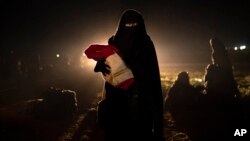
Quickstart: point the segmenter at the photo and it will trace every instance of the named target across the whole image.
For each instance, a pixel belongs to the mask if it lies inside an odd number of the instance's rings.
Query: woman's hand
[[[110,74],[110,66],[106,64],[105,63],[105,59],[100,59],[102,60],[98,60],[94,69],[94,72],[102,72],[105,77],[107,75]]]

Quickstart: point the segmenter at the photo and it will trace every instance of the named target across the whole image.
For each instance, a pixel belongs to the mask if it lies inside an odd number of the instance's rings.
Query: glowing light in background
[[[56,54],[56,57],[59,58],[60,56],[60,54]]]
[[[200,78],[194,78],[194,81],[200,82],[204,81]]]
[[[88,59],[87,56],[83,53],[84,54],[80,57],[80,61],[81,65],[80,63],[81,68],[85,69],[85,68],[89,69],[94,70],[95,64],[96,66],[96,61],[95,61],[92,59]]]
[[[240,45],[240,50],[242,50],[246,49],[246,45],[242,45],[241,47]]]
[[[166,72],[161,72],[160,75],[161,77],[161,81],[166,82],[164,81],[168,81],[172,80],[168,77]]]
[[[235,51],[240,50],[245,50],[247,48],[246,45],[242,45],[239,47],[235,46],[234,49]]]

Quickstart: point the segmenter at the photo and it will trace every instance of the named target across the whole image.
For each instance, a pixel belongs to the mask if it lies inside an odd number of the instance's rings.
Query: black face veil
[[[123,13],[119,23],[118,30],[116,34],[116,36],[119,36],[121,34],[128,34],[132,35],[139,34],[146,34],[146,31],[144,21],[142,15],[138,12],[134,10],[128,10]]]
[[[109,43],[115,46],[121,53],[122,57],[126,64],[132,71],[134,75],[135,81],[135,85],[131,89],[131,91],[127,91],[125,95],[131,95],[136,92],[138,96],[138,101],[145,101],[140,103],[138,107],[143,107],[143,109],[140,109],[140,115],[138,123],[143,126],[141,126],[144,132],[147,127],[147,133],[151,133],[153,128],[156,135],[160,137],[164,134],[162,133],[163,127],[163,109],[161,84],[160,79],[159,68],[155,49],[153,43],[150,38],[147,34],[144,22],[142,15],[138,12],[134,10],[127,10],[122,14],[116,34],[109,39]],[[119,96],[117,89],[111,87],[107,84],[105,86],[106,94],[106,98],[114,96]],[[152,115],[150,116],[143,116],[145,115]],[[124,98],[119,98],[120,100]]]
[[[125,50],[126,53],[126,50],[130,50],[135,43],[135,41],[142,40],[140,39],[147,35],[146,32],[144,21],[142,15],[138,12],[134,10],[128,10],[123,13],[119,23],[118,29],[115,35],[114,42],[115,40],[115,43],[122,52]]]

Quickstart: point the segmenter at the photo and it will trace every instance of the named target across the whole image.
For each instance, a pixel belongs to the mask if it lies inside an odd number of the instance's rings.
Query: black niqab
[[[137,11],[133,10],[128,10],[123,13],[118,26],[118,29],[114,37],[114,43],[124,55],[125,56],[130,56],[131,52],[133,51],[137,52],[135,51],[139,50],[144,48],[141,46],[135,45],[137,44],[141,44],[147,37],[147,35],[143,18]],[[129,27],[128,27],[125,25],[130,23],[136,23],[137,25]],[[136,46],[138,47],[133,47]]]
[[[141,123],[141,128],[148,127],[153,127],[147,131],[154,131],[155,136],[159,137],[163,135],[162,131],[163,127],[163,102],[161,86],[159,69],[158,62],[154,45],[150,38],[147,34],[144,22],[142,15],[138,12],[134,10],[127,10],[122,14],[117,31],[115,35],[109,39],[109,43],[115,46],[120,52],[122,57],[126,64],[132,71],[134,75],[136,88],[139,93],[138,95],[139,105],[142,115],[139,117],[143,118],[139,120],[138,123]],[[106,95],[106,99],[113,99],[121,94],[116,93],[118,92],[117,88],[112,87],[106,83],[105,85]],[[126,26],[126,24],[132,24],[132,26]]]

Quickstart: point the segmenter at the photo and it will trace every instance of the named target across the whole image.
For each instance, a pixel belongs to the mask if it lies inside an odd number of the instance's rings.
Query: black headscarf
[[[147,34],[144,22],[142,15],[138,12],[134,10],[127,10],[122,14],[116,34],[109,39],[109,43],[115,46],[120,52],[123,59],[127,65],[132,71],[134,75],[135,79],[136,87],[138,88],[139,94],[138,98],[141,103],[141,107],[143,107],[144,113],[148,113],[145,117],[153,118],[150,122],[144,124],[152,124],[148,126],[153,126],[156,136],[162,136],[163,116],[163,105],[162,94],[159,69],[158,62],[155,49],[153,43],[150,38]],[[107,87],[106,85],[106,96],[111,95],[116,92],[115,88]],[[117,95],[116,93],[112,95]]]
[[[120,20],[119,24],[118,29],[115,36],[115,41],[119,43],[120,44],[119,48],[124,49],[132,46],[134,41],[138,40],[137,39],[146,35],[146,31],[143,18],[137,11],[133,10],[128,10],[124,12]]]
[[[134,10],[128,10],[123,13],[119,22],[118,28],[116,34],[111,38],[110,43],[115,45],[119,50],[125,58],[124,58],[127,62],[129,66],[131,64],[128,58],[133,57],[137,52],[142,51],[143,53],[142,49],[145,48],[141,45],[147,40],[148,43],[150,40],[147,35],[145,27],[143,18],[140,13]]]
[[[147,34],[144,22],[142,15],[138,12],[134,10],[127,10],[122,14],[116,34],[110,38],[109,43],[117,47],[117,48],[121,53],[122,57],[127,65],[131,69],[134,74],[136,80],[142,91],[146,90],[145,86],[149,86],[147,92],[149,91],[153,93],[161,93],[160,77],[159,70],[158,62],[155,49],[153,43],[150,38]],[[136,23],[136,26],[126,26],[126,24],[133,24]]]
[[[237,87],[237,83],[234,78],[232,66],[230,59],[229,60],[227,49],[226,51],[225,46],[222,41],[217,38],[211,38],[210,41],[210,46],[212,50],[212,54],[211,58],[212,60],[212,64],[209,64],[206,69],[205,79],[207,92],[210,95],[220,97],[227,100],[230,99],[234,99],[234,98],[239,96],[240,93]]]
[[[213,64],[215,64],[219,66],[224,68],[225,69],[229,69],[230,72],[232,68],[232,65],[229,59],[227,51],[225,48],[224,44],[217,38],[211,38],[210,41],[210,46],[212,50],[212,60]]]

